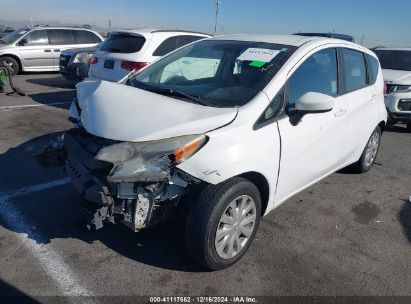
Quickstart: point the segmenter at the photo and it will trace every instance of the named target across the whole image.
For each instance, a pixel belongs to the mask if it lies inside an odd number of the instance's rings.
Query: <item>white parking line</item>
[[[22,105],[4,106],[0,106],[0,110],[20,109],[35,107],[39,107],[50,106],[58,105],[71,104],[71,102],[53,102],[55,103],[40,104],[26,105]]]
[[[15,231],[22,245],[31,255],[37,259],[38,263],[51,279],[56,283],[61,295],[66,296],[93,296],[93,293],[81,284],[76,276],[60,255],[54,250],[50,244],[46,244],[47,237],[34,227],[21,211],[17,209],[10,199],[21,195],[25,195],[36,192],[63,185],[68,183],[69,179],[61,179],[45,183],[21,188],[12,192],[6,192],[0,193],[0,216],[5,222],[8,230]],[[94,298],[83,298],[84,302],[94,302]],[[76,299],[72,298],[74,302],[79,303]]]

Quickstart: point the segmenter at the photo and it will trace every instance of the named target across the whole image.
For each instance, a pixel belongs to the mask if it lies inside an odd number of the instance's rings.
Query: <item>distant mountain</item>
[[[30,20],[10,21],[2,19],[0,19],[0,25],[4,25],[6,27],[8,26],[14,28],[14,29],[27,27],[25,26],[31,27],[31,22]],[[63,23],[59,21],[40,21],[34,20],[33,23],[35,25],[39,25],[60,26],[76,26],[83,27],[83,24],[65,23]],[[98,32],[106,32],[107,28],[92,24],[91,27],[94,30]],[[120,29],[118,28],[114,28],[113,26],[112,30],[116,29]]]

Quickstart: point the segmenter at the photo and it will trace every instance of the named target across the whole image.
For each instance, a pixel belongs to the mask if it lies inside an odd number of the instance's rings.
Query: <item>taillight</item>
[[[121,64],[121,68],[125,69],[130,71],[137,70],[137,71],[149,65],[149,63],[145,62],[136,62],[126,61],[122,61]]]
[[[93,56],[90,60],[90,64],[97,64],[98,60],[98,58]]]
[[[384,96],[387,95],[387,91],[388,89],[387,84],[388,83],[384,82]]]

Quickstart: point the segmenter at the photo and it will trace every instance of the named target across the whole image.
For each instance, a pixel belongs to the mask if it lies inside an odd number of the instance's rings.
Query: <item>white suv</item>
[[[411,48],[378,48],[374,49],[382,65],[384,79],[386,83],[386,92],[385,103],[388,110],[389,118],[389,123],[397,123],[401,122],[407,124],[407,128],[411,131]]]
[[[70,107],[70,119],[75,126],[64,135],[64,146],[67,153],[66,170],[76,188],[88,202],[86,206],[91,212],[90,227],[101,228],[104,222],[123,223],[135,231],[152,226],[168,218],[175,217],[178,211],[186,221],[186,239],[188,248],[194,258],[209,269],[221,269],[232,265],[243,256],[255,236],[261,217],[297,193],[334,172],[349,165],[358,172],[366,172],[371,169],[376,158],[387,117],[384,104],[383,79],[378,59],[372,51],[355,44],[337,39],[291,36],[250,35],[227,35],[204,40],[186,46],[160,59],[135,75],[131,73],[125,84],[103,81],[86,81],[77,85],[79,95]]]
[[[210,37],[209,35],[195,32],[181,31],[159,30],[140,29],[136,30],[125,30],[112,32],[97,52],[94,53],[90,62],[89,79],[99,79],[111,81],[118,81],[134,70],[138,71],[157,59],[172,51],[192,42]]]

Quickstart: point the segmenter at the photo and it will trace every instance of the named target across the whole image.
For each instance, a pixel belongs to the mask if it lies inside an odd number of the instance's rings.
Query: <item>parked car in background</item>
[[[61,52],[59,64],[60,64],[60,72],[63,77],[69,81],[75,84],[87,78],[88,76],[90,60],[93,54],[101,45],[97,45],[96,47],[84,48],[68,49]]]
[[[150,227],[171,217],[186,216],[186,242],[191,255],[204,266],[214,270],[228,267],[240,259],[248,249],[256,233],[261,217],[297,193],[334,172],[349,165],[358,172],[364,173],[371,169],[376,159],[387,117],[384,101],[384,83],[378,59],[370,50],[355,44],[334,39],[295,36],[249,35],[227,35],[195,42],[161,58],[138,73],[131,73],[120,83],[104,81],[86,81],[77,85],[77,96],[70,108],[69,115],[74,127],[63,135],[66,154],[66,171],[76,188],[87,201],[86,207],[91,211],[90,227],[101,228],[105,222],[123,223],[134,231]],[[120,48],[125,44],[107,44]]]
[[[125,30],[112,32],[108,38],[103,42],[99,50],[93,56],[90,62],[89,79],[99,79],[111,81],[119,81],[129,73],[134,70],[139,70],[150,64],[150,63],[174,50],[192,42],[210,37],[210,35],[201,33],[184,31],[158,30],[139,29],[135,30]]]
[[[344,34],[332,33],[297,33],[293,35],[297,35],[311,37],[323,37],[339,39],[344,40],[351,42],[354,42],[354,37],[349,35]]]
[[[389,123],[405,123],[411,132],[411,48],[389,48],[379,47],[374,49],[373,49],[379,58],[383,71],[384,78],[386,85],[386,92],[385,103],[389,116]]]
[[[102,36],[97,32],[87,29],[71,27],[60,27],[41,26],[31,29],[19,29],[1,38],[0,39],[0,62],[7,65],[14,75],[21,71],[39,72],[48,71],[59,71],[60,52],[66,49],[78,47],[93,47],[103,40]]]

